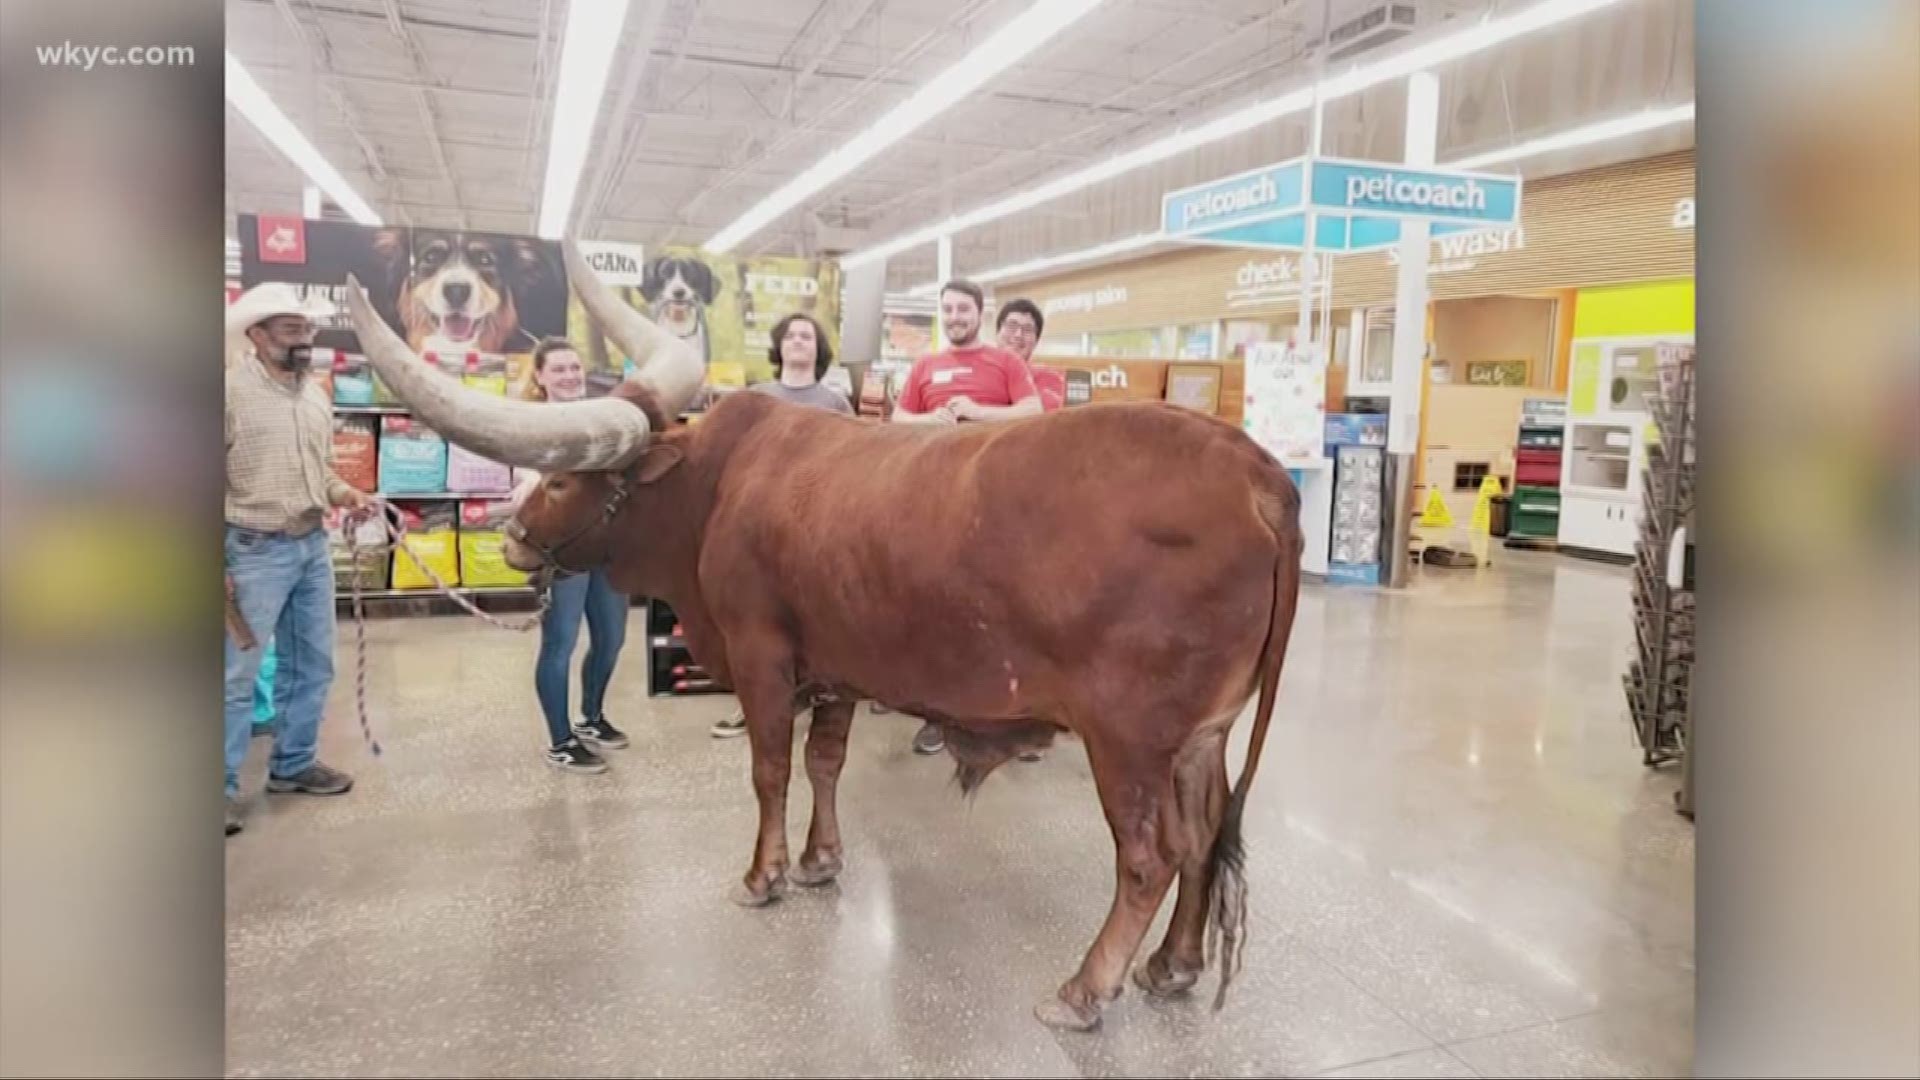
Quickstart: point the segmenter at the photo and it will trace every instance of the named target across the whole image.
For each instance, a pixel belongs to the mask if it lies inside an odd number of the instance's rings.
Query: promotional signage
[[[645,282],[645,258],[643,245],[611,241],[593,241],[581,240],[579,247],[587,263],[606,284],[615,287],[641,287]]]
[[[1171,236],[1188,235],[1257,221],[1298,208],[1302,202],[1304,162],[1298,160],[1275,165],[1170,193],[1163,197],[1162,230]]]
[[[1050,316],[1063,312],[1090,312],[1102,307],[1126,303],[1128,299],[1128,289],[1123,285],[1102,288],[1048,298],[1042,304],[1043,314]]]
[[[1162,230],[1167,236],[1205,243],[1297,250],[1306,246],[1309,214],[1313,221],[1313,247],[1324,250],[1350,252],[1389,247],[1398,243],[1401,219],[1414,218],[1432,222],[1435,234],[1517,224],[1520,216],[1521,179],[1457,170],[1410,170],[1398,165],[1324,158],[1300,158],[1163,195]]]
[[[1314,207],[1358,214],[1421,218],[1436,222],[1458,222],[1485,225],[1509,225],[1518,221],[1521,183],[1518,178],[1457,171],[1410,170],[1400,166],[1319,158],[1312,163],[1311,200]]]
[[[1306,260],[1296,256],[1283,255],[1270,261],[1250,260],[1238,269],[1226,294],[1228,308],[1248,307],[1297,300],[1303,280]],[[1325,282],[1329,278],[1333,264],[1331,257],[1316,257],[1313,261],[1317,268],[1316,281]]]

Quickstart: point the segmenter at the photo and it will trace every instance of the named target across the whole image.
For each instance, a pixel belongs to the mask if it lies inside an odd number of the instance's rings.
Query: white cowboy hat
[[[319,296],[303,297],[294,285],[281,282],[267,282],[248,290],[227,307],[225,322],[226,333],[231,338],[241,338],[250,327],[278,315],[299,315],[315,322],[333,315],[336,310],[330,302]]]

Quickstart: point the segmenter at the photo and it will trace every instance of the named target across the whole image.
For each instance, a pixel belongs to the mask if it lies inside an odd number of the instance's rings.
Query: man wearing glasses
[[[1032,358],[1044,330],[1044,317],[1038,306],[1029,299],[1019,298],[1010,301],[1000,309],[996,324],[999,346],[1017,355],[1027,364],[1044,411],[1052,413],[1063,406],[1065,394],[1064,374],[1055,369],[1033,365]]]

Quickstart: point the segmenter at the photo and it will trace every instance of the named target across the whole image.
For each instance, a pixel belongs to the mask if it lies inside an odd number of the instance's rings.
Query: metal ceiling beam
[[[780,116],[787,122],[792,122],[794,105],[801,87],[812,79],[818,71],[822,62],[837,52],[846,39],[857,30],[879,4],[881,0],[852,0],[848,10],[852,13],[838,23],[826,42],[812,53],[806,64],[790,80],[779,109]],[[805,35],[807,28],[803,27],[795,39],[795,45]]]
[[[710,196],[727,189],[749,170],[757,167],[799,138],[815,134],[815,125],[831,119],[863,97],[870,87],[887,83],[893,72],[907,69],[947,33],[952,30],[964,30],[986,5],[987,0],[968,0],[967,6],[951,16],[952,24],[928,32],[895,56],[891,63],[871,73],[856,86],[805,125],[789,125],[764,145],[757,139],[750,140],[731,156],[721,175],[706,189],[678,214],[682,225],[688,224]],[[677,226],[669,234],[667,242],[671,243],[681,229]]]
[[[1116,138],[1095,139],[1119,122],[1109,119],[1097,122],[1067,136],[1048,140],[1035,147],[1003,149],[1000,155],[952,178],[954,186],[963,186],[985,174],[1006,166],[1036,159],[1045,147],[1077,143],[1095,143],[1094,149],[1077,153],[1046,151],[1057,161],[1048,163],[1049,170],[1061,158],[1086,163],[1109,153]],[[1162,119],[1170,108],[1176,110],[1186,101],[1227,84],[1236,83],[1274,64],[1273,60],[1256,59],[1255,63],[1214,79],[1203,85],[1178,92],[1156,104],[1159,112],[1152,119]],[[1281,11],[1277,10],[1249,21],[1234,33],[1216,37],[1207,44],[1183,55],[1161,69],[1162,74],[1174,71],[1212,53],[1223,45],[1244,40],[1243,35],[1277,20]],[[918,190],[905,192],[870,208],[871,221],[883,222],[888,212],[926,194]],[[1145,84],[1130,86],[1082,110],[1085,115],[1140,91]],[[1290,63],[1298,53],[1285,57],[1280,63]],[[1032,173],[1023,178],[1033,179]]]
[[[550,97],[555,81],[552,71],[556,59],[550,52],[559,48],[558,39],[550,34],[553,0],[542,0],[533,70],[526,98],[531,101],[523,138],[525,153],[522,170],[521,185],[529,194],[526,231],[531,235],[538,227],[538,210],[533,193],[540,178],[540,160],[533,150],[543,142],[551,109]]]
[[[447,157],[434,110],[424,88],[417,84],[413,89],[413,96],[428,137],[428,144],[453,197],[455,210],[462,228],[467,227],[467,219],[458,182]],[[399,7],[399,0],[382,0],[389,27],[407,51],[413,69],[423,83],[430,87],[436,82],[423,53],[403,19]]]
[[[651,55],[666,19],[668,2],[661,0],[649,5],[645,21],[637,32],[637,46],[630,51],[629,67],[610,119],[616,133],[614,144],[604,148],[588,196],[576,218],[577,234],[590,237],[626,171],[630,161],[643,136],[648,117],[646,110],[634,108],[644,89],[646,100],[655,98],[660,79],[677,64],[685,49],[698,14],[697,0],[678,0],[670,6],[675,7],[673,26],[677,35],[671,56],[663,61],[654,61]]]
[[[360,149],[367,169],[376,181],[383,185],[387,182],[387,174],[383,163],[360,129],[357,117],[331,76],[331,51],[322,35],[317,42],[309,37],[308,29],[301,21],[288,0],[272,0],[276,9],[292,29],[310,69],[316,72],[320,87],[334,106],[348,132]]]

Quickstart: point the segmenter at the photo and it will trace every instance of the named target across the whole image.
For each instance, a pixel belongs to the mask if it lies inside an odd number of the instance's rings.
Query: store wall
[[[1573,338],[1578,339],[1664,334],[1692,334],[1695,326],[1695,286],[1691,278],[1663,281],[1649,281],[1626,286],[1581,289],[1576,299]]]
[[[1434,306],[1434,366],[1446,366],[1451,384],[1469,384],[1470,362],[1526,360],[1528,375],[1525,386],[1548,386],[1552,383],[1555,321],[1555,306],[1552,300],[1517,297],[1485,297],[1439,301]]]

